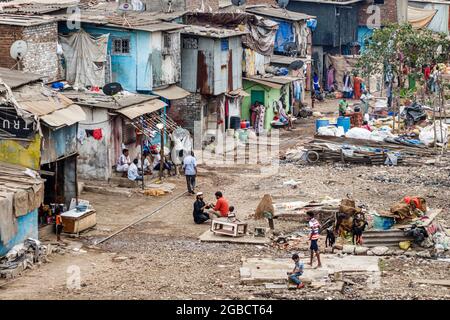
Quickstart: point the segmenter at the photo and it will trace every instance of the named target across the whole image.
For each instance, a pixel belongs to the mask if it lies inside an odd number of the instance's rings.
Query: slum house
[[[332,0],[328,1],[318,0],[291,0],[287,7],[288,10],[313,15],[317,17],[317,27],[312,34],[314,70],[322,80],[326,71],[324,64],[325,54],[342,54],[346,45],[349,49],[357,41],[358,19],[358,13],[364,0],[352,0],[344,1]]]
[[[129,149],[131,159],[140,157],[142,146],[146,149],[150,145],[159,143],[161,138],[156,127],[156,123],[164,123],[169,134],[177,127],[175,123],[165,115],[164,109],[167,105],[156,96],[133,94],[118,94],[113,97],[100,93],[87,91],[83,92],[69,90],[62,93],[81,106],[86,114],[86,120],[80,123],[78,133],[78,148],[79,152],[78,165],[79,176],[86,179],[103,180],[108,180],[113,177],[116,163],[124,147]]]
[[[22,166],[39,171],[45,179],[44,203],[48,204],[53,203],[69,205],[71,199],[77,197],[77,146],[76,139],[78,122],[85,119],[85,114],[81,108],[65,97],[43,86],[42,76],[1,68],[0,70],[0,161]]]
[[[212,11],[213,12],[218,10],[219,6],[219,0],[173,0],[169,1],[153,0],[140,0],[139,2],[143,5],[143,10],[155,12],[168,12],[190,10]],[[128,0],[119,0],[119,3],[131,2]]]
[[[137,93],[149,94],[154,90],[175,84],[180,80],[181,69],[180,52],[180,29],[184,27],[178,24],[163,21],[157,15],[132,12],[121,15],[110,11],[84,10],[81,15],[81,30],[69,30],[64,22],[60,22],[59,27],[60,38],[66,65],[66,80],[75,87],[82,88],[92,86],[102,88],[106,83],[119,82],[125,90]],[[163,19],[170,20],[174,19],[178,14],[170,15]],[[60,16],[63,21],[64,16]]]
[[[44,189],[43,181],[36,172],[26,172],[27,168],[3,163],[0,162],[0,257],[4,255],[16,245],[21,243],[29,238],[38,239],[38,209],[43,201]]]
[[[284,109],[286,113],[290,111],[293,115],[299,112],[298,103],[304,100],[304,93],[299,89],[299,85],[304,82],[305,78],[290,76],[280,76],[270,75],[272,76],[260,77],[256,76],[243,78],[243,89],[248,95],[243,98],[241,111],[242,119],[252,122],[256,121],[258,122],[262,121],[264,130],[271,131],[274,120],[275,113],[280,112],[280,108]],[[260,115],[262,118],[251,119],[251,108],[257,101],[264,106],[264,112]]]
[[[265,5],[260,5],[256,6],[247,6],[246,11],[256,15],[266,17],[278,23],[278,29],[275,37],[274,52],[270,59],[270,64],[279,67],[289,68],[289,76],[305,77],[305,81],[302,85],[303,90],[310,90],[311,78],[312,32],[308,25],[309,21],[315,20],[315,16],[304,14],[299,12],[295,12],[279,8],[270,7]],[[296,63],[297,67],[291,68]],[[298,67],[303,64],[303,68]],[[297,61],[302,61],[298,64]]]
[[[192,25],[182,30],[182,50],[181,59],[183,64],[181,83],[182,88],[194,94],[180,105],[173,106],[170,115],[184,127],[192,132],[196,121],[200,122],[200,128],[196,129],[203,134],[206,139],[219,133],[224,134],[226,129],[240,127],[240,108],[242,96],[242,49],[241,36],[247,32],[209,27]]]
[[[57,79],[59,76],[59,60],[57,52],[58,40],[57,32],[58,24],[56,19],[48,16],[28,16],[8,14],[0,14],[0,67],[9,68],[15,68],[28,72],[43,75],[45,80],[50,81]],[[25,53],[20,59],[16,60],[12,58],[10,53],[12,45],[19,40],[25,41],[26,45]]]

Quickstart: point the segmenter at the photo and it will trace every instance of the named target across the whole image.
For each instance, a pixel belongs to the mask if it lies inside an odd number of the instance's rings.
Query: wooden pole
[[[161,138],[161,144],[160,157],[161,155],[160,164],[160,172],[159,175],[161,180],[163,178],[164,162],[164,127],[163,127],[160,132]]]

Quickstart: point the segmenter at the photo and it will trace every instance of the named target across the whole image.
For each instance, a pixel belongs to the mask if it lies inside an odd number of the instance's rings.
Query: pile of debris
[[[22,243],[15,246],[4,256],[0,258],[0,278],[4,278],[9,279],[21,274],[25,269],[33,269],[35,265],[40,264],[44,262],[48,262],[47,256],[51,253],[52,250],[51,245],[42,245],[40,241],[35,239],[29,238]]]

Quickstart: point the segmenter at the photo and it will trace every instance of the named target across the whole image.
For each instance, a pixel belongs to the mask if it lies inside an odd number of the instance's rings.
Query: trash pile
[[[48,246],[42,245],[40,241],[35,239],[29,238],[22,243],[15,246],[4,256],[0,258],[0,278],[12,278],[21,273],[23,270],[31,268],[36,264],[39,264],[43,262],[47,262],[47,255],[49,254],[49,250]]]
[[[299,201],[273,204],[275,218],[293,218],[297,221],[306,222],[307,213],[313,212],[321,225],[321,235],[326,236],[325,243],[331,249],[342,250],[346,247],[353,247],[345,253],[364,254],[368,252],[378,255],[383,255],[389,251],[399,250],[399,254],[404,254],[409,248],[418,248],[433,249],[435,255],[442,254],[450,249],[450,236],[444,227],[435,219],[440,213],[441,209],[429,209],[425,198],[416,196],[406,196],[400,201],[392,205],[388,211],[378,211],[370,210],[363,204],[357,204],[355,200],[347,198],[339,200],[335,199],[313,202],[303,202]],[[289,234],[278,234],[272,240],[272,247],[284,250],[309,250],[306,242],[309,230],[306,225],[304,228]],[[382,250],[383,254],[377,254]],[[431,255],[427,251],[427,257]]]

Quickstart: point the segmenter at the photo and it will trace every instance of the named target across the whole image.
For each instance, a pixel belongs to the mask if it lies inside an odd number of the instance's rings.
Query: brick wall
[[[0,67],[12,68],[16,63],[10,56],[10,46],[17,40],[23,40],[27,42],[28,46],[28,51],[22,62],[23,71],[34,73],[45,76],[47,80],[55,80],[58,75],[57,37],[57,23],[48,23],[43,25],[27,27],[12,26],[4,25],[0,26]]]
[[[171,101],[171,105],[168,114],[175,122],[190,132],[193,137],[194,134],[194,129],[195,121],[201,121],[202,109],[205,102],[200,94],[192,94],[184,99],[182,99]]]
[[[393,23],[397,22],[397,1],[393,0],[386,0],[383,5],[379,5],[381,12],[381,23],[384,24],[389,23]],[[366,1],[366,3],[361,6],[358,16],[359,18],[359,25],[364,26],[362,25],[367,25],[368,17],[369,19],[369,14],[367,14],[367,8],[372,5],[373,1]]]
[[[0,25],[0,67],[11,68],[16,64],[16,61],[10,57],[10,48],[13,43],[17,40],[23,39],[22,38],[23,27],[15,26],[4,25]]]

